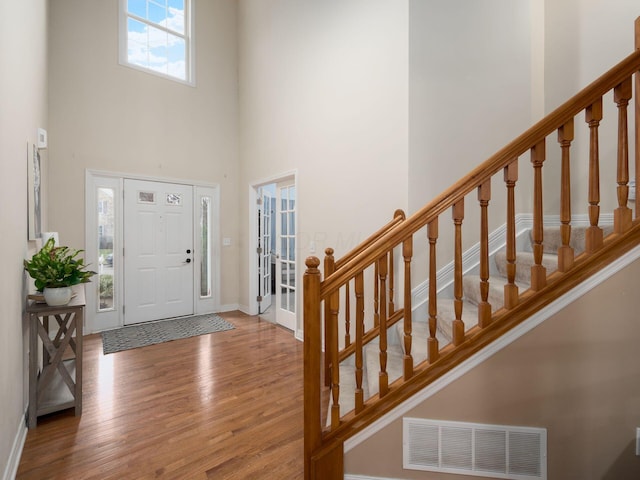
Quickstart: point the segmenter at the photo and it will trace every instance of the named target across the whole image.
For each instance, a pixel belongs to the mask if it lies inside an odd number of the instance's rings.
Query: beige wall
[[[14,442],[24,426],[24,416],[27,394],[27,351],[28,333],[26,324],[22,319],[24,299],[27,289],[21,261],[35,248],[35,242],[27,242],[27,142],[35,143],[37,127],[47,128],[47,0],[32,0],[21,2],[0,2],[0,71],[0,205],[0,223],[2,230],[0,242],[0,263],[3,267],[0,280],[0,476],[11,473],[6,470]],[[43,165],[46,173],[46,152],[43,152]]]
[[[391,219],[395,209],[407,207],[408,91],[408,1],[370,0],[244,0],[239,3],[241,168],[240,192],[241,236],[244,240],[249,236],[248,211],[249,185],[288,171],[297,170],[299,219],[298,270],[302,270],[311,240],[315,242],[317,256],[330,246],[342,255]],[[249,304],[249,255],[241,257],[241,305]]]
[[[637,280],[640,275],[640,261],[636,261],[609,279],[424,402],[405,416],[409,417],[546,428],[548,432],[548,479],[617,479],[640,478],[640,458],[635,455],[635,429],[640,426],[640,366],[637,361],[640,326],[636,312],[640,311],[640,298],[637,294]],[[425,478],[425,473],[402,471],[402,430],[401,418],[348,453],[346,457],[346,472],[378,477],[412,479]],[[429,474],[428,478],[439,479],[462,477]]]
[[[84,177],[86,168],[181,180],[189,180],[221,185],[221,236],[231,237],[233,246],[222,249],[222,269],[224,281],[221,287],[221,304],[236,304],[238,296],[238,174],[236,2],[229,0],[196,1],[196,88],[191,87],[119,65],[118,60],[118,2],[97,0],[57,0],[51,3],[50,72],[50,107],[49,154],[51,166],[50,227],[60,233],[61,241],[76,247],[84,246]]]

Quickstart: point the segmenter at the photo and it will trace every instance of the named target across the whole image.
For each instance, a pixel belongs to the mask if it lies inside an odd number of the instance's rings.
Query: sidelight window
[[[114,309],[114,270],[115,266],[114,261],[115,212],[114,203],[115,193],[113,188],[97,187],[97,217],[98,254],[99,252],[98,263],[99,301],[98,310],[102,311]]]

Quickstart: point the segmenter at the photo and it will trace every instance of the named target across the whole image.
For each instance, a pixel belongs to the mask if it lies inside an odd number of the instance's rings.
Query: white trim
[[[236,311],[240,311],[244,313],[246,313],[246,311],[238,304],[223,304],[225,305],[221,305],[217,308],[217,312],[220,313]]]
[[[85,315],[85,335],[122,326],[121,308],[123,295],[123,278],[121,254],[123,245],[122,226],[122,216],[123,212],[122,191],[123,179],[113,176],[92,175],[87,169],[85,177],[85,258],[87,263],[95,270],[100,269],[93,260],[98,258],[98,248],[96,237],[98,218],[94,207],[97,203],[96,192],[97,188],[110,188],[114,190],[114,207],[115,217],[113,243],[114,253],[113,266],[115,274],[114,279],[114,310],[98,311],[96,307],[98,299],[99,285],[98,277],[93,278],[91,282],[85,285],[86,302]]]
[[[299,209],[298,174],[297,170],[290,170],[282,173],[258,180],[252,181],[248,187],[248,207],[249,235],[247,255],[249,270],[249,291],[248,306],[244,305],[242,311],[250,315],[258,315],[257,289],[258,281],[258,273],[255,258],[257,246],[257,216],[255,207],[257,200],[257,189],[262,186],[281,182],[292,178],[296,189],[296,210],[298,214],[296,217],[296,239],[299,235]],[[296,323],[297,327],[295,331],[296,339],[301,329],[301,312],[302,310],[300,300],[302,288],[297,288],[296,291],[297,296],[296,301]],[[302,272],[300,256],[296,254],[296,285],[301,285],[300,281]],[[300,250],[300,246],[296,244],[297,254]]]
[[[216,187],[206,187],[193,185],[193,220],[194,240],[193,244],[194,276],[193,280],[194,288],[194,315],[215,312],[220,302],[221,262],[221,254],[222,234],[220,230],[220,189]],[[201,287],[201,280],[200,271],[198,267],[201,263],[201,252],[202,248],[200,236],[200,206],[202,197],[211,197],[211,206],[209,232],[209,240],[211,247],[210,267],[211,271],[211,296],[202,299],[200,295]]]
[[[112,171],[92,169],[87,169],[86,173],[96,176],[105,177],[124,178],[136,180],[151,181],[176,184],[197,186],[219,188],[219,183],[203,182],[202,180],[184,179],[178,179],[169,177],[150,175],[138,174],[120,171]]]
[[[539,325],[550,317],[614,275],[628,265],[640,258],[640,246],[637,246],[553,302],[534,314],[526,321],[516,327],[426,387],[421,391],[352,437],[346,440],[344,444],[344,452],[346,453],[416,407],[436,393],[456,380],[507,346]]]
[[[344,480],[401,480],[403,479],[399,479],[387,477],[377,477],[362,475],[345,474],[344,476]]]
[[[196,17],[195,8],[195,0],[185,0],[185,32],[183,36],[186,45],[185,58],[187,79],[183,79],[135,64],[129,63],[128,58],[128,32],[127,21],[128,17],[127,10],[127,0],[119,0],[118,5],[118,61],[119,65],[162,78],[192,87],[196,87],[195,68],[195,52],[196,48],[195,43],[195,21]],[[174,35],[181,36],[172,31],[168,31]],[[162,30],[162,25],[158,27]]]
[[[11,450],[2,478],[4,480],[12,480],[16,478],[17,472],[19,465],[28,430],[27,428],[25,419],[27,414],[27,408],[21,417],[19,422],[18,427]]]
[[[193,187],[193,219],[199,211],[199,196],[205,194],[212,197],[211,239],[212,251],[212,297],[204,300],[199,299],[199,272],[194,267],[194,315],[224,311],[237,310],[237,305],[227,309],[219,305],[221,297],[221,240],[220,209],[220,186],[216,184],[172,178],[87,169],[85,175],[85,254],[87,259],[97,258],[97,247],[93,233],[97,230],[97,220],[93,206],[96,202],[95,190],[98,186],[102,186],[115,189],[114,205],[116,212],[114,244],[114,268],[116,273],[114,295],[114,310],[98,312],[95,308],[99,283],[95,281],[86,285],[87,306],[85,317],[85,333],[88,334],[124,326],[122,307],[124,296],[124,274],[122,266],[121,253],[124,246],[123,227],[124,217],[123,186],[126,179],[177,184]],[[194,263],[199,264],[199,253],[197,242],[194,238]],[[198,237],[198,221],[193,221],[194,236]]]

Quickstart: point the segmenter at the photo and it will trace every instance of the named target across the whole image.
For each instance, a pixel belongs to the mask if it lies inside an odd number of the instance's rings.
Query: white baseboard
[[[600,271],[533,315],[526,321],[516,327],[426,387],[421,391],[352,437],[346,440],[344,444],[344,452],[346,453],[419,405],[436,393],[462,376],[475,367],[527,333],[574,301],[605,281],[628,265],[640,258],[640,246],[637,246]]]
[[[2,480],[14,480],[16,476],[23,449],[28,431],[26,425],[25,419],[28,411],[26,409],[19,423],[8,461],[3,474]]]
[[[243,307],[239,306],[239,304],[226,304],[224,305],[220,305],[217,310],[217,313],[221,313],[239,310],[243,312],[244,313]]]
[[[358,475],[345,474],[344,476],[344,480],[401,480],[403,479],[398,479],[386,477],[377,477]]]

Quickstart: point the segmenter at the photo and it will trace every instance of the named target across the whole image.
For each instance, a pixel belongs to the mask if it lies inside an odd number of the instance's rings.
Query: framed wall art
[[[38,149],[35,144],[27,143],[27,162],[28,184],[28,240],[34,240],[41,238],[42,232],[41,171],[41,162]]]

